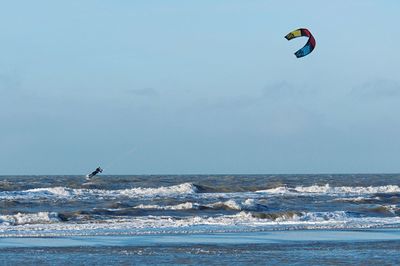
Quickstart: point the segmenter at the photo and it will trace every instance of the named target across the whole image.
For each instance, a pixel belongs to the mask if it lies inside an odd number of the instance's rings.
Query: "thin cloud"
[[[0,90],[3,91],[13,91],[20,90],[21,88],[22,80],[20,76],[16,71],[13,71],[9,73],[0,73]]]
[[[229,97],[218,100],[212,104],[212,107],[223,108],[247,108],[256,105],[264,104],[266,102],[272,102],[277,104],[295,100],[301,98],[305,98],[316,95],[316,91],[307,86],[297,85],[292,84],[287,82],[279,82],[269,85],[265,86],[258,94],[252,95],[245,95]]]
[[[378,79],[380,80],[375,80],[367,82],[352,89],[350,94],[354,97],[364,99],[377,100],[396,98],[400,97],[400,85],[397,81],[386,79]]]
[[[263,97],[270,100],[284,100],[304,97],[312,95],[313,95],[317,92],[314,90],[309,88],[308,86],[304,85],[297,84],[297,85],[284,81],[282,82],[281,82],[265,86],[263,92]]]
[[[128,93],[138,96],[151,97],[155,97],[159,95],[158,91],[153,88],[145,88],[141,89],[134,89],[128,90]]]

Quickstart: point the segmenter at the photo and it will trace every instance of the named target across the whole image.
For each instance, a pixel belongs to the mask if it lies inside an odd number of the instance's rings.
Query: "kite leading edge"
[[[302,36],[309,37],[309,38],[307,42],[302,48],[295,52],[295,56],[298,58],[303,57],[311,53],[314,49],[316,45],[316,42],[313,36],[309,30],[304,28],[300,28],[295,30],[291,32],[284,37],[288,40],[290,40],[299,37],[304,37]]]

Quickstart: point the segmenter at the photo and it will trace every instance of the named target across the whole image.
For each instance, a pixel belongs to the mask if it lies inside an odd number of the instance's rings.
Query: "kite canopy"
[[[294,39],[295,38],[304,36],[305,37],[309,37],[308,41],[307,42],[304,47],[295,52],[296,57],[299,58],[307,55],[311,53],[314,49],[316,45],[316,42],[313,36],[309,30],[304,28],[300,28],[300,29],[295,30],[286,35],[285,38],[288,40]]]

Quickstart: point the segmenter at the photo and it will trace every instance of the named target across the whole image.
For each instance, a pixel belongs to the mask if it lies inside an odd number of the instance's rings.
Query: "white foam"
[[[277,194],[348,194],[355,195],[366,194],[389,193],[400,193],[400,187],[396,185],[378,186],[370,186],[366,187],[356,186],[357,187],[348,186],[332,187],[328,184],[322,186],[317,185],[309,186],[298,186],[294,188],[284,187],[280,187],[264,190],[260,190],[256,192],[262,193]]]
[[[147,205],[141,204],[136,206],[135,208],[142,209],[146,209],[165,210],[185,210],[198,209],[199,205],[200,204],[189,202],[179,204],[175,205],[159,206],[161,205]]]
[[[348,202],[362,202],[368,200],[379,200],[382,198],[378,197],[367,197],[359,196],[357,197],[343,197],[334,199],[333,201]]]
[[[38,188],[21,191],[8,191],[0,192],[0,199],[25,199],[70,198],[75,198],[82,199],[94,197],[104,198],[105,197],[109,198],[126,197],[130,198],[143,197],[169,196],[191,194],[196,193],[197,189],[192,183],[184,183],[182,184],[167,187],[147,188],[140,188],[142,187],[128,189],[116,190],[86,189],[75,189],[64,187]]]
[[[51,223],[55,222],[59,222],[60,220],[57,213],[55,212],[39,212],[37,213],[19,213],[12,215],[1,215],[0,218],[0,224],[3,225],[15,225],[36,224]]]
[[[207,207],[215,209],[225,208],[233,210],[242,210],[242,208],[241,204],[240,204],[234,200],[231,199],[224,202],[218,202],[210,204],[207,205]]]
[[[196,210],[200,208],[200,207],[204,207],[214,209],[227,209],[240,211],[243,210],[256,210],[257,206],[254,199],[246,199],[245,201],[241,202],[231,199],[226,201],[219,201],[214,203],[203,205],[197,203],[191,202],[187,202],[175,205],[168,205],[164,206],[158,205],[149,205],[141,204],[136,206],[135,208],[142,209],[165,210]]]
[[[80,190],[78,189],[73,189],[62,187],[52,187],[50,188],[38,188],[22,191],[18,194],[25,195],[26,195],[30,197],[36,197],[36,196],[40,198],[43,197],[70,197],[74,194],[78,194],[76,193]]]
[[[245,201],[239,202],[241,201],[236,201],[232,199],[222,202],[218,202],[206,205],[207,207],[215,209],[224,208],[240,211],[243,210],[257,210],[257,204],[254,199],[246,199]]]
[[[171,216],[148,216],[125,218],[116,218],[108,220],[100,220],[88,222],[59,222],[55,216],[57,214],[47,213],[39,213],[35,215],[20,214],[15,217],[4,217],[10,222],[4,222],[0,224],[0,236],[38,236],[86,235],[123,234],[153,234],[177,232],[210,232],[215,231],[224,232],[228,231],[265,230],[322,229],[352,229],[363,228],[396,227],[400,227],[400,217],[353,217],[342,211],[328,212],[307,212],[296,214],[286,214],[276,215],[275,218],[266,219],[258,218],[249,212],[242,211],[234,215],[206,216],[196,216],[175,218]]]
[[[393,214],[396,215],[396,214],[399,210],[399,208],[395,205],[382,205],[383,209],[384,208]]]

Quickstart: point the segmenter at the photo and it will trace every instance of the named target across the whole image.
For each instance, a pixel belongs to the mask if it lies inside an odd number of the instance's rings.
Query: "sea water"
[[[284,264],[303,264],[372,263],[400,264],[400,175],[386,174],[360,175],[221,175],[99,176],[88,181],[82,176],[0,176],[0,264],[12,265],[22,262],[39,263],[52,265],[56,262],[74,262],[78,264],[109,264],[113,262],[129,264],[194,264]]]

